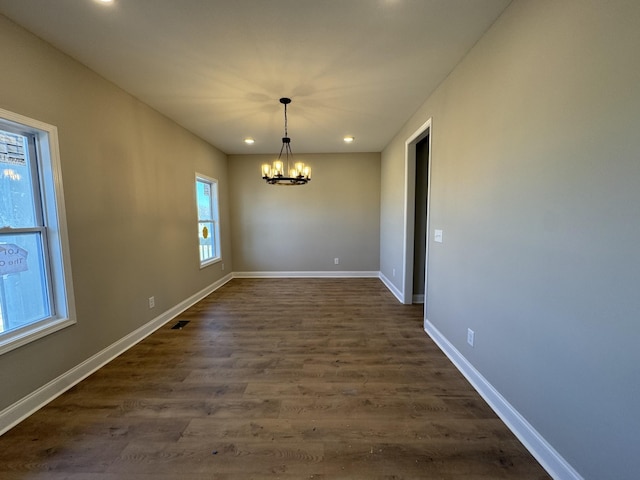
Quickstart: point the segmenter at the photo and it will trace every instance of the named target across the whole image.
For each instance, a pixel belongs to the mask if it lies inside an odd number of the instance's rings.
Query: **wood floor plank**
[[[234,279],[0,438],[0,477],[4,480],[105,480],[352,479],[540,480],[550,478],[422,330],[422,306],[401,306],[378,279]],[[170,328],[178,320],[190,321],[181,331]]]

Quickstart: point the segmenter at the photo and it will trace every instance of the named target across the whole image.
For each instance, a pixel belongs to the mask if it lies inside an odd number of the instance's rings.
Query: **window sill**
[[[42,325],[31,325],[15,331],[7,333],[0,338],[0,355],[8,352],[70,326],[76,323],[75,319],[65,318],[61,319],[45,321]]]
[[[200,263],[200,269],[203,269],[214,264],[218,263],[222,261],[222,259],[221,257],[217,257],[208,260],[204,262]]]

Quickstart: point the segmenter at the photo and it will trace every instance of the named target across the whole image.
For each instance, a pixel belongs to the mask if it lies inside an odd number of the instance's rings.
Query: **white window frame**
[[[194,187],[196,210],[196,221],[198,228],[198,256],[201,269],[218,262],[222,261],[220,233],[219,210],[219,197],[218,180],[203,174],[196,173]],[[208,219],[200,218],[198,207],[198,182],[206,183],[210,186],[211,198],[212,199],[211,206],[212,218]],[[215,250],[214,255],[203,260],[203,257],[200,242],[200,222],[212,222],[214,227],[211,233],[214,240],[213,245]]]
[[[51,312],[50,316],[37,322],[0,334],[0,355],[76,323],[75,304],[73,289],[65,208],[59,150],[57,127],[0,108],[0,130],[3,126],[35,137],[42,213],[46,235],[45,258],[48,268],[48,281],[51,298]],[[4,233],[12,233],[12,229],[0,229]]]

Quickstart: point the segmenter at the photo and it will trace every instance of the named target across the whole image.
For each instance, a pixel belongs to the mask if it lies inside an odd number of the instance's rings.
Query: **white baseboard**
[[[233,275],[229,274],[211,285],[193,295],[185,300],[124,337],[73,368],[0,412],[0,435],[1,435],[81,381],[142,340],[187,309],[232,279]]]
[[[379,272],[375,271],[283,271],[279,272],[233,272],[233,278],[316,278],[376,278],[379,276]]]
[[[415,304],[424,304],[424,294],[414,294],[412,297],[412,303]]]
[[[397,289],[393,283],[381,272],[379,274],[380,281],[381,280],[394,296],[402,303],[403,303],[403,295],[401,291]]]
[[[440,332],[432,323],[425,319],[424,324],[425,331],[485,400],[494,411],[552,477],[556,480],[583,480],[583,478],[534,428],[482,375]]]

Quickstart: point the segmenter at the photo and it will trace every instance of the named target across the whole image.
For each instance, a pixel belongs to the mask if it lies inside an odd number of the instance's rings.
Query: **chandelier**
[[[262,164],[262,177],[268,184],[275,185],[284,185],[288,186],[295,185],[303,185],[307,183],[311,180],[311,167],[305,166],[303,162],[293,162],[293,157],[290,144],[290,138],[288,137],[287,120],[287,105],[291,103],[291,99],[287,98],[280,98],[280,103],[284,104],[284,136],[282,139],[282,146],[277,160],[274,161],[272,165],[266,164]]]

